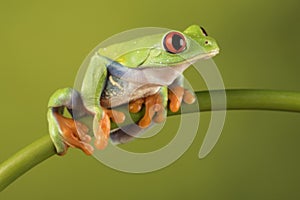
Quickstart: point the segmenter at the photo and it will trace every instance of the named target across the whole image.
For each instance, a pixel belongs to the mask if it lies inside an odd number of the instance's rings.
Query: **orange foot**
[[[72,119],[68,118],[62,116],[57,113],[54,113],[55,116],[59,124],[62,134],[63,140],[67,147],[71,146],[72,147],[76,147],[81,149],[85,154],[90,155],[93,153],[93,147],[88,143],[91,141],[91,137],[87,134],[88,132],[88,127],[83,124],[79,122]]]
[[[182,88],[184,87],[177,86],[168,90],[168,98],[170,102],[169,105],[170,110],[173,112],[177,112],[181,106],[182,100],[186,103],[188,104],[192,104],[195,100],[195,97],[193,93],[192,94],[189,90]]]
[[[94,143],[96,148],[101,150],[105,148],[107,146],[109,138],[111,126],[110,122],[110,118],[113,122],[117,123],[121,123],[125,120],[125,116],[124,113],[117,111],[113,110],[103,109],[103,113],[102,118],[98,123],[98,128],[97,126],[95,131],[94,129],[95,138],[95,142]]]
[[[158,123],[162,122],[165,118],[165,110],[163,104],[163,99],[160,94],[161,93],[156,93],[156,94],[149,96],[145,98],[138,99],[134,101],[129,104],[129,112],[133,113],[137,113],[141,110],[143,103],[145,106],[145,113],[143,117],[139,122],[138,124],[141,128],[145,128],[149,126],[151,124],[152,118],[154,122]]]

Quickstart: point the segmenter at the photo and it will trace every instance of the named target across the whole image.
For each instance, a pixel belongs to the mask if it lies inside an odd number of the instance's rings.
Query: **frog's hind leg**
[[[183,86],[183,76],[179,76],[168,88],[169,88],[168,93],[168,98],[170,102],[169,103],[169,107],[172,112],[177,112],[181,106],[182,100],[186,103],[188,104],[192,104],[195,100],[195,97],[193,93],[187,89],[186,90]]]
[[[65,88],[56,91],[51,97],[48,104],[48,110],[47,117],[48,119],[50,136],[56,148],[57,153],[61,155],[65,154],[68,147],[70,146],[79,148],[83,151],[88,155],[91,155],[93,151],[93,147],[89,143],[91,139],[88,134],[88,128],[83,124],[73,119],[69,118],[63,116],[64,108],[66,108],[69,110],[81,110],[84,114],[84,108],[79,94],[74,89],[70,88]],[[73,104],[76,103],[76,105]]]

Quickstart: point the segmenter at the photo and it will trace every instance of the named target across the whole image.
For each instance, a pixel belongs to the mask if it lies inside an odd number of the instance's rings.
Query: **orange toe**
[[[140,99],[138,99],[134,101],[129,103],[129,112],[134,113],[136,113],[140,111],[144,102],[144,99],[142,98]]]
[[[190,104],[194,103],[196,99],[193,93],[190,91],[186,89],[184,91],[183,101],[188,104]]]
[[[182,87],[178,86],[179,87],[175,87],[171,89],[169,89],[168,96],[170,103],[169,102],[169,107],[172,112],[177,112],[179,109],[180,108],[184,93],[184,89]]]
[[[108,143],[108,140],[104,139],[98,139],[100,140],[96,140],[94,144],[97,149],[101,150],[105,149]]]
[[[99,122],[98,126],[97,131],[95,134],[95,140],[94,144],[97,149],[103,149],[107,146],[110,132],[110,119],[107,113],[104,110],[103,115],[102,119]]]

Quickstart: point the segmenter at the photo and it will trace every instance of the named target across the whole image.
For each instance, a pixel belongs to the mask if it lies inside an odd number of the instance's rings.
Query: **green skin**
[[[83,81],[81,91],[78,92],[71,88],[66,88],[58,90],[51,96],[48,105],[48,112],[49,132],[58,154],[63,154],[66,150],[66,145],[62,136],[62,132],[54,114],[56,112],[62,115],[64,108],[80,110],[78,116],[93,115],[94,119],[93,129],[94,133],[97,131],[98,125],[102,117],[104,107],[112,108],[127,103],[131,101],[151,95],[159,92],[163,100],[163,105],[166,109],[168,98],[168,88],[175,86],[182,86],[182,82],[181,73],[189,66],[193,63],[201,59],[205,59],[215,56],[219,51],[219,47],[214,39],[206,35],[203,29],[196,25],[192,25],[182,32],[179,32],[185,37],[186,45],[185,49],[178,53],[171,53],[166,50],[163,44],[163,40],[166,34],[156,34],[117,44],[104,48],[98,50],[96,54],[92,56]],[[74,98],[76,103],[74,108]],[[71,102],[73,96],[73,105]]]

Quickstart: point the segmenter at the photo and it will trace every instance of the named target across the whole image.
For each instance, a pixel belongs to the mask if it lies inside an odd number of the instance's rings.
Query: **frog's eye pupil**
[[[178,50],[182,47],[183,43],[183,39],[179,36],[180,35],[174,34],[172,38],[172,44],[175,49]]]
[[[163,45],[166,51],[174,54],[182,52],[186,47],[186,42],[185,38],[181,33],[177,32],[170,32],[166,34],[163,39]]]

